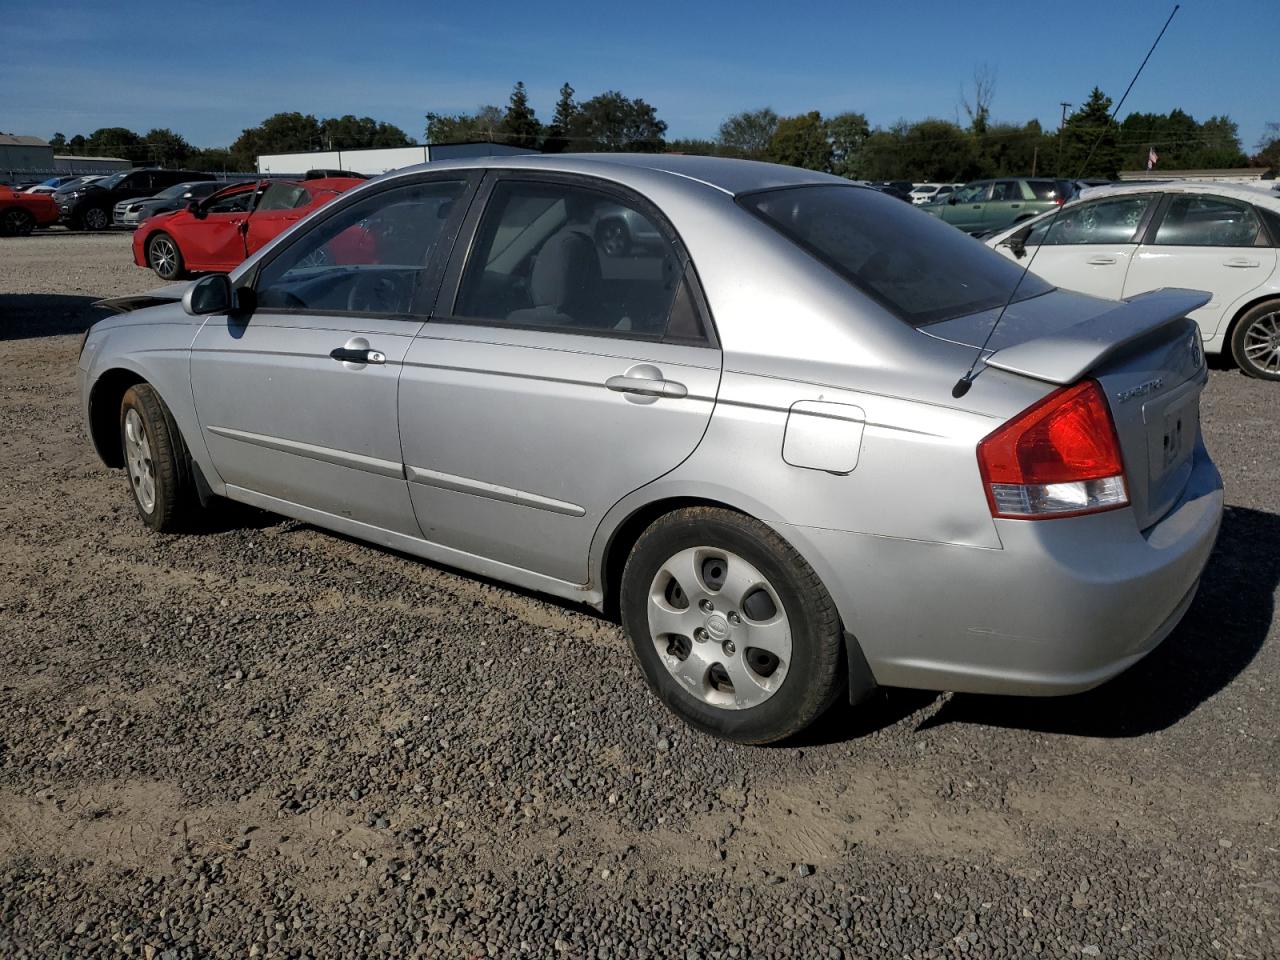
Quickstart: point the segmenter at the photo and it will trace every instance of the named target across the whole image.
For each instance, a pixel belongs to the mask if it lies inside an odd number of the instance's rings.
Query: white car
[[[1189,315],[1200,325],[1206,353],[1230,352],[1245,374],[1280,382],[1280,194],[1247,185],[1179,181],[1093,189],[1060,209],[1009,228],[985,241],[1008,258],[1032,264],[1031,271],[1058,287],[1109,299],[1123,299],[1164,287],[1194,288],[1211,292],[1212,301]]]
[[[937,184],[927,183],[917,185],[910,193],[912,204],[919,205],[943,199],[957,189],[959,185],[951,184]]]

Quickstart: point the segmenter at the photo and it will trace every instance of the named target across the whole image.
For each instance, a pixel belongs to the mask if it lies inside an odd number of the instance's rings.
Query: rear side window
[[[258,211],[275,211],[292,209],[306,205],[310,200],[310,195],[306,189],[300,185],[283,183],[273,183],[266,188],[258,207]]]
[[[873,190],[835,185],[789,188],[744,195],[737,201],[910,325],[919,326],[998,307],[1017,289],[1019,302],[1054,289],[1032,273],[1023,278],[1023,269],[950,225]]]
[[[1061,197],[1065,199],[1062,187],[1057,182],[1050,180],[1027,180],[1027,185],[1031,190],[1036,200],[1043,201],[1051,201]]]
[[[1024,199],[1021,187],[1019,181],[1010,180],[1008,181],[999,181],[994,185],[992,197],[992,201],[1020,201]]]
[[[1174,195],[1169,203],[1154,239],[1155,245],[1208,246],[1253,246],[1258,243],[1261,232],[1261,221],[1250,204],[1214,197],[1204,196]]]

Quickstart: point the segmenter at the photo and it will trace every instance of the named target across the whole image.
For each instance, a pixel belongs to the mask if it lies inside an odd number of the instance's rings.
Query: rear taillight
[[[1098,382],[1087,380],[1050,394],[983,439],[978,446],[979,467],[993,517],[1025,519],[1046,519],[1104,511],[1129,504],[1119,444],[1111,414]]]

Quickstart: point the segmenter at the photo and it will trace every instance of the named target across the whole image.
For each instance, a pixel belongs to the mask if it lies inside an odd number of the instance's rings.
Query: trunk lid
[[[1087,377],[1097,380],[1107,398],[1121,447],[1129,498],[1140,528],[1145,529],[1163,517],[1178,501],[1190,477],[1200,440],[1199,399],[1208,377],[1199,329],[1186,315],[1209,300],[1208,293],[1164,288],[1120,303],[1058,291],[1012,305],[996,329],[985,356],[985,365],[1055,385],[1069,385]],[[999,313],[995,310],[925,327],[925,333],[979,348]]]

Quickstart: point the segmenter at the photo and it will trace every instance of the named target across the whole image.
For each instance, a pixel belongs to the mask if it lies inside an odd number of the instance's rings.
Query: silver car
[[[559,155],[484,158],[401,170],[353,190],[284,233],[231,273],[112,302],[123,314],[95,324],[83,345],[78,371],[89,435],[106,465],[123,468],[141,520],[157,531],[179,530],[213,499],[223,496],[440,563],[612,612],[621,619],[650,688],[680,717],[713,735],[756,744],[795,734],[843,694],[856,703],[879,685],[1009,694],[1065,694],[1101,684],[1155,648],[1187,611],[1217,535],[1223,504],[1221,481],[1202,441],[1197,410],[1207,371],[1194,324],[1185,318],[1206,295],[1165,289],[1119,303],[1053,289],[991,250],[897,199],[835,177],[781,166],[690,156]],[[602,252],[594,226],[621,207],[664,242]]]

